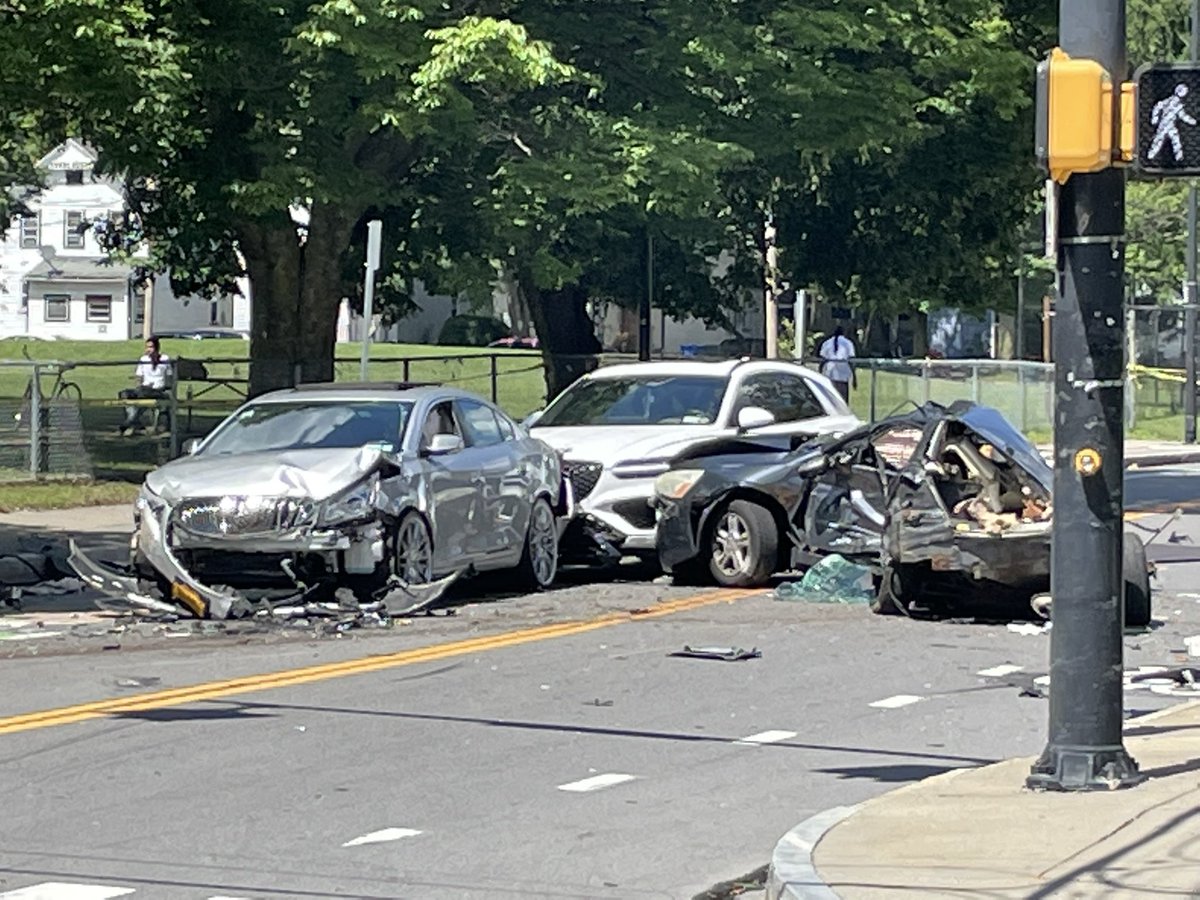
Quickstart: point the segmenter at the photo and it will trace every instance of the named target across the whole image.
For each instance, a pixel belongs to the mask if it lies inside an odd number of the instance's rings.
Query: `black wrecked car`
[[[671,469],[656,480],[657,546],[662,567],[681,581],[713,581],[728,587],[764,586],[774,574],[807,567],[834,553],[872,570],[876,588],[871,607],[877,613],[909,612],[914,603],[931,610],[974,597],[1017,602],[1027,609],[1031,597],[1049,590],[1053,474],[1051,468],[1033,445],[996,410],[964,401],[946,407],[931,403],[837,437],[823,437],[799,444],[786,438],[736,438],[702,444],[673,459]],[[1142,543],[1135,535],[1125,535],[1126,622],[1144,626],[1150,619],[1149,573]]]

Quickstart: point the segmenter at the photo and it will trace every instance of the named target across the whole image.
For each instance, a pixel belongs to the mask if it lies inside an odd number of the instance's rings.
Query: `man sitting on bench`
[[[118,395],[120,399],[133,400],[160,400],[166,398],[170,370],[169,357],[161,353],[158,337],[150,337],[145,344],[145,353],[140,359],[134,374],[139,384],[135,387],[121,390]],[[123,435],[141,427],[142,408],[134,405],[126,406],[125,420],[118,432]]]

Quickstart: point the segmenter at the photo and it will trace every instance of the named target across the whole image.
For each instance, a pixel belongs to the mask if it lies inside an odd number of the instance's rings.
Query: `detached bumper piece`
[[[627,537],[589,514],[578,515],[568,523],[560,539],[560,556],[563,564],[576,565],[609,566],[618,564],[624,556],[620,548]]]
[[[318,599],[331,594],[329,582],[308,585],[296,579],[295,591],[282,597],[252,600],[230,589],[216,590],[199,582],[186,571],[170,551],[158,544],[141,548],[147,560],[170,586],[169,598],[161,598],[148,593],[144,582],[136,573],[111,563],[92,559],[71,539],[69,562],[84,583],[105,595],[97,604],[102,609],[134,615],[223,620],[255,617],[283,621],[293,620],[334,619],[339,631],[358,624],[390,625],[391,616],[414,614],[431,606],[457,581],[461,573],[457,572],[429,584],[411,585],[394,578],[370,601],[362,602],[348,589],[334,587],[332,601]]]

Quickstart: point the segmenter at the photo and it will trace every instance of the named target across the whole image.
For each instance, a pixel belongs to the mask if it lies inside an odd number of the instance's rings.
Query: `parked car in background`
[[[363,603],[375,601],[393,587],[424,585],[457,573],[511,569],[513,585],[532,590],[548,587],[556,578],[560,532],[573,511],[569,489],[564,488],[558,454],[480,397],[449,387],[342,383],[304,386],[259,396],[234,412],[188,454],[148,474],[137,499],[130,565],[124,573],[113,572],[74,548],[72,561],[85,581],[118,598],[133,596],[139,605],[220,618],[260,611],[275,602],[326,596],[346,587]]]
[[[1053,473],[1037,449],[996,410],[964,401],[945,407],[932,403],[839,437],[820,438],[803,444],[762,437],[710,442],[681,455],[656,482],[659,555],[664,568],[683,581],[707,580],[739,588],[766,585],[773,574],[806,567],[834,553],[873,570],[877,592],[871,608],[880,613],[907,612],[915,602],[934,608],[974,597],[1009,598],[1027,610],[1031,597],[1049,590]],[[1142,627],[1151,621],[1149,573],[1142,541],[1130,533],[1125,542],[1126,622]]]
[[[214,327],[202,327],[193,329],[155,332],[154,336],[163,339],[180,339],[195,340],[218,339],[237,339],[249,341],[249,333],[228,328]]]
[[[491,348],[522,349],[538,349],[539,345],[539,340],[535,337],[507,336],[490,342],[486,345]]]
[[[780,360],[734,360],[718,362],[662,361],[617,365],[590,372],[567,388],[545,410],[525,420],[530,433],[559,450],[580,511],[563,543],[564,562],[615,562],[627,555],[656,559],[654,510],[650,507],[656,477],[669,469],[672,459],[686,449],[716,438],[741,434],[802,436],[845,432],[861,424],[825,377],[797,364]]]

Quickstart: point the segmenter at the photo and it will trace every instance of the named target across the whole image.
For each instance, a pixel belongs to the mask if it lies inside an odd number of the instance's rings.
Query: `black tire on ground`
[[[1124,623],[1127,627],[1145,627],[1150,624],[1152,615],[1150,579],[1145,548],[1140,538],[1136,534],[1126,533],[1123,540]]]
[[[552,585],[557,575],[558,563],[558,542],[557,525],[552,508],[546,498],[538,497],[531,509],[530,522],[528,526],[521,558],[514,572],[517,582],[522,590],[532,592],[547,589]]]
[[[758,587],[766,584],[777,569],[779,530],[771,513],[760,505],[744,500],[734,500],[715,514],[704,541],[709,573],[718,584],[727,587]]]
[[[908,602],[904,595],[904,587],[899,569],[895,566],[889,565],[884,570],[881,575],[876,578],[876,589],[874,597],[870,600],[870,608],[873,613],[881,615],[908,615]]]

